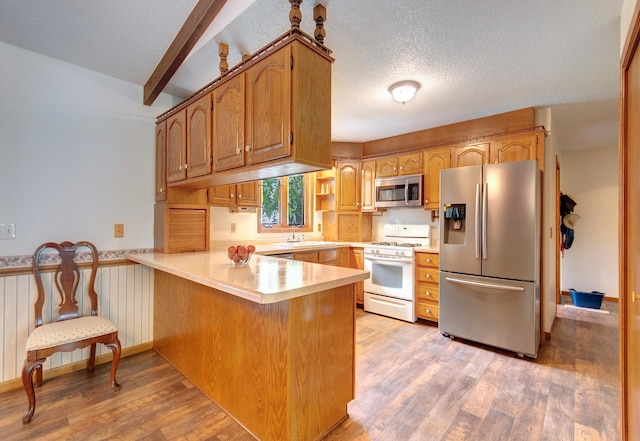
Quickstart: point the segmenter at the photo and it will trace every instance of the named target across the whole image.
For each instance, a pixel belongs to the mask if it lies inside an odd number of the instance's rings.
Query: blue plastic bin
[[[603,301],[604,293],[595,291],[589,292],[591,293],[577,291],[574,289],[569,289],[572,299],[574,306],[590,308],[595,309],[600,309]]]

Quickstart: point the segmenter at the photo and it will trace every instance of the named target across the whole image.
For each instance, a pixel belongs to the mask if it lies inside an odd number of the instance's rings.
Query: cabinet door
[[[376,211],[374,195],[375,195],[375,187],[374,189],[376,166],[375,160],[370,160],[361,162],[361,211]]]
[[[426,151],[424,155],[425,159],[424,162],[425,166],[424,171],[424,210],[439,210],[440,176],[440,170],[450,168],[451,162],[451,148],[443,148]]]
[[[389,177],[398,175],[398,157],[387,157],[387,158],[376,159],[376,177]]]
[[[505,140],[493,141],[490,148],[490,163],[498,163],[523,160],[537,159],[537,136],[534,134]]]
[[[350,254],[351,260],[350,264],[351,268],[358,269],[364,269],[364,253],[362,248],[352,248]],[[357,304],[364,304],[364,282],[360,281],[355,283],[355,287],[356,301]]]
[[[248,182],[236,185],[236,202],[238,206],[245,206],[258,207],[258,184],[257,180],[252,182]]]
[[[209,204],[219,206],[232,206],[236,205],[236,185],[222,185],[220,186],[210,187],[208,190],[208,198]]]
[[[483,165],[489,163],[489,143],[483,143],[481,144],[469,145],[460,147],[456,147],[453,149],[452,160],[452,167],[460,167],[476,165]]]
[[[167,182],[174,182],[186,179],[186,110],[182,110],[167,119]]]
[[[156,125],[156,166],[155,173],[156,171],[155,180],[155,201],[161,201],[166,200],[166,185],[167,181],[166,162],[167,149],[166,126],[166,120]]]
[[[238,167],[245,165],[244,138],[245,116],[244,108],[245,100],[245,75],[241,74],[214,90],[213,95],[213,134],[214,156],[214,171],[220,171]]]
[[[212,156],[211,151],[211,94],[207,94],[187,107],[187,178],[191,178],[206,175],[211,173]]]
[[[423,173],[422,160],[422,152],[417,153],[399,156],[398,159],[399,170],[398,173],[400,175],[407,175],[418,174]]]
[[[336,167],[336,211],[360,211],[360,163],[356,161],[351,162],[337,162]]]
[[[249,165],[291,155],[291,63],[290,47],[286,46],[250,68],[247,72],[246,93],[247,114],[246,119],[246,134],[247,138],[246,153],[246,160]]]

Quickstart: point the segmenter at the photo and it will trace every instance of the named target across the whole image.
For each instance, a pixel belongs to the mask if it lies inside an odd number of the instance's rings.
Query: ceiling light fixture
[[[389,91],[393,97],[395,101],[404,104],[412,99],[417,91],[420,87],[420,83],[410,80],[401,81],[394,84],[389,87]]]

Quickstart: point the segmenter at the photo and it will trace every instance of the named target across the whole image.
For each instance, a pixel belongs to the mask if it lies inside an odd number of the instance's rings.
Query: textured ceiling
[[[554,120],[553,131],[562,149],[616,145],[618,124],[620,19],[622,0],[487,0],[465,1],[424,0],[327,0],[326,45],[333,50],[332,139],[336,141],[367,141],[527,107],[551,107]],[[141,85],[145,83],[197,0],[0,0],[0,41],[37,52]],[[289,29],[287,0],[229,0],[218,19],[166,88],[165,92],[184,98],[219,75],[217,45],[222,41],[230,45],[229,65],[239,62],[242,53],[252,53]],[[392,101],[387,89],[392,83],[407,79],[417,80],[423,85],[414,99],[403,106]],[[313,34],[312,8],[318,1],[306,0],[302,4],[302,30]]]

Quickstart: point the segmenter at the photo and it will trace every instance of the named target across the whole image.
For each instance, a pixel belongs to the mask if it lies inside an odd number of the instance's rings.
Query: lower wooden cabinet
[[[416,317],[437,322],[438,318],[439,286],[439,253],[416,252],[415,295],[415,307]]]
[[[364,252],[363,248],[351,248],[350,253],[350,268],[357,269],[364,270]],[[356,299],[356,303],[360,305],[364,305],[364,280],[359,282],[355,283]]]
[[[340,248],[324,249],[316,251],[302,251],[294,253],[294,259],[296,260],[335,266],[349,267],[349,249],[345,247]]]

